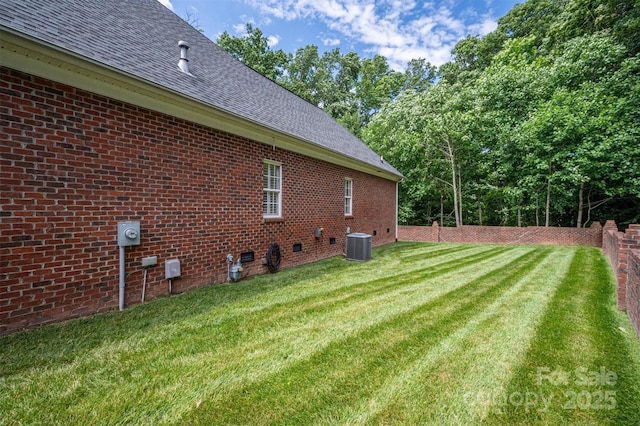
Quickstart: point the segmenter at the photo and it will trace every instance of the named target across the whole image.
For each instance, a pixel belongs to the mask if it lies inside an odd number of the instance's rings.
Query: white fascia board
[[[311,142],[302,140],[173,91],[161,86],[134,76],[36,39],[0,26],[0,65],[124,102],[250,139],[265,144],[390,180],[399,181],[402,177],[388,171],[330,150]]]

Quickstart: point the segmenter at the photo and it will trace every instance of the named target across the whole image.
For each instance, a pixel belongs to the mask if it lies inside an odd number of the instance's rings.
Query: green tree
[[[522,136],[529,147],[528,157],[537,161],[537,168],[542,169],[541,161],[548,165],[548,186],[555,185],[556,211],[576,212],[572,223],[579,227],[585,223],[585,208],[589,217],[594,208],[591,199],[592,193],[601,200],[637,195],[640,159],[637,138],[640,115],[632,103],[638,101],[638,80],[632,77],[638,70],[638,58],[625,59],[626,49],[607,34],[597,34],[573,39],[565,44],[563,54],[558,57],[551,69],[554,92],[549,99],[539,102],[527,120],[522,123]]]
[[[548,31],[548,40],[553,46],[560,47],[566,42],[575,38],[607,31],[616,41],[624,46],[630,57],[640,53],[640,9],[637,0],[568,0]]]
[[[254,28],[249,22],[246,26],[246,35],[242,37],[232,36],[226,32],[222,33],[218,39],[217,44],[237,59],[238,59],[256,71],[270,79],[276,81],[281,77],[288,64],[289,58],[282,50],[272,50],[268,44],[268,40],[259,28]]]
[[[431,210],[434,206],[434,200],[438,197],[437,190],[437,184],[430,175],[438,165],[434,165],[434,159],[428,155],[427,148],[423,142],[423,129],[426,112],[419,93],[413,90],[406,90],[401,93],[395,101],[386,105],[376,114],[372,117],[371,121],[363,131],[363,140],[376,151],[384,154],[385,158],[406,176],[399,186],[399,222],[403,224],[422,224],[433,219],[432,215],[424,213]]]
[[[413,89],[418,92],[424,92],[432,87],[437,77],[437,68],[422,58],[412,60],[407,64],[407,68],[404,74],[404,84],[401,90]]]
[[[537,170],[530,170],[531,165],[525,162],[526,138],[519,137],[518,128],[521,122],[527,118],[537,103],[549,97],[552,91],[549,74],[550,62],[539,54],[535,36],[507,40],[503,49],[496,55],[491,64],[478,79],[475,85],[474,93],[477,121],[482,124],[477,127],[477,138],[482,145],[484,169],[486,173],[483,180],[483,185],[494,206],[499,206],[498,214],[488,215],[491,224],[522,224],[522,213],[537,212],[541,192],[544,186],[540,181]],[[518,218],[517,222],[513,222],[513,217]]]
[[[375,114],[363,134],[364,139],[368,144],[386,155],[400,170],[406,176],[403,197],[402,219],[409,222],[417,217],[432,217],[432,214],[424,214],[424,210],[431,211],[434,203],[440,203],[440,211],[443,207],[444,198],[438,195],[443,192],[450,192],[447,198],[452,201],[455,226],[463,225],[462,205],[463,199],[462,181],[471,168],[469,151],[473,149],[471,145],[474,122],[472,115],[468,111],[468,101],[467,92],[461,87],[441,83],[424,93],[420,93],[412,89],[405,90],[392,102],[385,104],[379,112]]]

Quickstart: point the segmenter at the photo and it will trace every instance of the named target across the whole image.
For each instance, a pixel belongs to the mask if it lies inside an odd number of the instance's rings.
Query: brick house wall
[[[564,245],[582,245],[602,247],[602,226],[596,221],[591,228],[545,227],[511,227],[464,225],[460,227],[439,227],[436,221],[431,227],[423,226],[398,226],[398,239],[408,241],[444,242],[493,244],[541,244]]]
[[[371,234],[373,247],[395,241],[395,182],[280,149],[3,67],[0,71],[0,144],[1,160],[0,333],[112,309],[118,305],[119,262],[116,227],[119,221],[141,221],[141,245],[126,248],[126,304],[140,303],[143,272],[140,262],[146,256],[158,256],[158,265],[148,270],[146,300],[168,293],[168,281],[164,279],[164,260],[179,257],[182,276],[172,282],[174,293],[227,280],[226,255],[254,251],[255,261],[244,264],[244,274],[253,275],[267,272],[261,260],[272,241],[280,244],[283,268],[338,255],[345,252],[346,229]],[[263,160],[282,162],[282,220],[264,220],[262,213]],[[344,178],[353,178],[353,216],[344,216]],[[320,239],[314,237],[316,226],[325,229]],[[302,250],[293,253],[293,244],[301,244]]]

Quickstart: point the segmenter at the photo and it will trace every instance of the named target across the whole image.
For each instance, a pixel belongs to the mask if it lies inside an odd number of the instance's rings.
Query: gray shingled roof
[[[389,164],[381,162],[379,156],[323,111],[254,71],[235,59],[156,0],[1,0],[0,5],[0,24],[35,38],[176,92],[304,141],[374,166],[401,177],[400,173]],[[180,39],[189,43],[189,68],[194,78],[177,70],[179,51],[177,44]]]

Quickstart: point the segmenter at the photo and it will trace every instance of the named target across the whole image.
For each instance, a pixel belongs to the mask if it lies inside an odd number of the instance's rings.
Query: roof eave
[[[246,118],[235,115],[216,107],[136,76],[14,30],[0,24],[0,64],[24,72],[141,107],[247,138],[262,143],[394,181],[400,181],[403,176],[383,167],[377,167],[371,164],[328,149],[312,142],[300,139]]]

